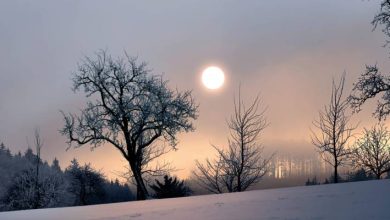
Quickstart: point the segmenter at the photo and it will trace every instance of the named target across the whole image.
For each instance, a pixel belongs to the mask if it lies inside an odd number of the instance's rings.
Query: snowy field
[[[274,220],[281,219],[368,219],[390,219],[390,180],[382,180],[378,181],[372,181],[314,186],[307,186],[278,189],[252,191],[219,195],[211,195],[172,199],[143,201],[78,207],[45,209],[22,211],[6,212],[0,213],[0,220],[25,219],[65,219],[69,220],[82,219],[91,219],[95,220],[106,219],[114,220],[145,219],[183,219],[187,220],[214,219],[270,219]]]

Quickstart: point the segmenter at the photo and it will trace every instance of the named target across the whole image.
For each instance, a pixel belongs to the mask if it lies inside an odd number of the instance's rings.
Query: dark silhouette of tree
[[[40,133],[38,129],[36,128],[34,132],[34,142],[36,150],[36,159],[35,163],[36,171],[35,183],[35,187],[36,193],[35,191],[36,201],[34,207],[35,208],[39,208],[40,205],[39,202],[41,200],[40,196],[41,198],[39,183],[39,171],[41,160],[40,154],[42,146],[43,146],[43,140],[40,136]]]
[[[331,183],[328,178],[326,178],[323,184],[330,184]]]
[[[4,155],[8,157],[11,157],[12,156],[10,150],[6,147],[4,143],[2,142],[0,145],[0,155]]]
[[[101,203],[101,201],[104,197],[105,192],[104,191],[104,178],[102,174],[91,167],[90,164],[85,164],[84,166],[80,166],[77,160],[73,159],[70,166],[66,168],[65,173],[68,177],[69,185],[68,190],[74,197],[74,205],[85,205],[92,204]]]
[[[327,178],[325,180],[323,184],[327,184],[336,183],[335,181],[337,178],[337,183],[342,183],[347,181],[339,175],[336,179],[333,173],[332,175],[331,175]]]
[[[319,185],[320,183],[319,181],[318,183],[316,176],[311,180],[309,177],[305,184],[306,186],[313,185]]]
[[[362,168],[367,172],[371,172],[375,175],[376,179],[380,179],[386,172],[390,171],[390,133],[383,124],[378,126],[374,126],[371,130],[364,129],[363,136],[356,141],[353,153],[353,161],[355,166]]]
[[[24,154],[23,157],[33,164],[35,163],[36,159],[36,155],[34,155],[33,151],[30,147],[30,145]]]
[[[197,108],[190,91],[181,92],[169,89],[162,76],[151,75],[145,63],[138,64],[135,59],[128,56],[114,60],[103,51],[100,51],[95,58],[87,57],[83,60],[73,78],[73,91],[83,90],[91,100],[87,102],[87,106],[78,117],[72,114],[64,115],[65,125],[61,133],[67,137],[70,145],[74,143],[76,148],[86,144],[91,144],[94,148],[107,143],[118,149],[128,162],[137,186],[137,199],[141,200],[148,198],[148,192],[142,176],[145,163],[160,156],[156,141],[168,141],[174,149],[177,143],[176,134],[183,131],[193,131],[192,120],[197,118]]]
[[[117,178],[115,181],[111,181],[105,184],[105,197],[104,202],[107,203],[123,202],[128,201],[134,200],[134,196],[131,191],[128,185],[126,184],[121,184]]]
[[[150,186],[155,192],[155,196],[160,199],[165,198],[169,198],[182,197],[190,195],[191,191],[184,183],[184,180],[180,181],[175,177],[170,177],[167,175],[164,176],[164,181],[162,184],[159,180],[155,180],[156,183]]]
[[[343,74],[339,83],[337,84],[333,79],[330,103],[324,107],[324,110],[319,112],[319,119],[314,121],[312,125],[317,128],[318,132],[312,131],[311,139],[317,150],[325,161],[333,167],[334,171],[333,175],[334,179],[334,183],[338,183],[338,168],[346,163],[351,152],[348,148],[348,143],[353,135],[352,133],[356,126],[354,127],[349,125],[350,118],[347,114],[348,103],[346,99],[343,99],[343,93],[345,81],[345,74]]]
[[[354,85],[353,91],[349,98],[349,101],[355,113],[359,112],[363,104],[368,100],[376,97],[382,95],[378,101],[377,107],[374,113],[375,117],[381,120],[386,119],[386,117],[390,112],[390,77],[381,73],[376,65],[366,65],[365,72],[360,76],[358,80]],[[381,8],[379,13],[373,19],[372,24],[374,27],[374,31],[378,26],[382,26],[382,32],[388,37],[390,37],[390,0],[384,0],[381,4]],[[386,39],[386,47],[390,41]]]
[[[230,130],[230,137],[228,140],[228,149],[226,150],[213,146],[217,150],[217,155],[216,159],[212,160],[207,159],[205,164],[196,161],[197,170],[193,172],[201,186],[214,193],[231,192],[238,192],[245,191],[247,188],[256,183],[268,172],[268,165],[273,156],[264,159],[263,148],[258,141],[260,134],[268,125],[265,115],[265,109],[261,109],[261,101],[258,96],[250,106],[246,107],[241,99],[240,88],[239,90],[238,101],[234,100],[235,111],[228,122]]]
[[[59,166],[59,162],[57,158],[54,158],[53,162],[52,163],[51,168],[52,168],[57,171],[59,172],[63,172],[61,170],[60,164]]]
[[[367,172],[362,168],[357,170],[353,172],[351,172],[349,173],[346,181],[348,182],[352,182],[361,181],[371,180],[375,178],[370,172]]]

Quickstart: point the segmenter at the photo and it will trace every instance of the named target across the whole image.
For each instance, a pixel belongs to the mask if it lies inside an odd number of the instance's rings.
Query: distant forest
[[[23,153],[12,154],[10,150],[1,142],[0,149],[0,174],[1,178],[0,185],[0,210],[15,210],[39,208],[72,206],[129,201],[135,199],[128,185],[120,183],[118,180],[112,181],[106,179],[102,173],[95,169],[89,164],[82,165],[75,159],[72,160],[70,165],[63,170],[60,168],[58,159],[54,159],[51,164],[45,161],[39,160],[39,172],[37,177],[37,156],[30,147]]]

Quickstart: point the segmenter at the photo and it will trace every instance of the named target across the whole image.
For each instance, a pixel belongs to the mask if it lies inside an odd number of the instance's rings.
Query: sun
[[[205,87],[212,90],[220,88],[224,83],[225,79],[224,73],[220,68],[215,66],[212,66],[205,69],[202,74],[202,81]]]

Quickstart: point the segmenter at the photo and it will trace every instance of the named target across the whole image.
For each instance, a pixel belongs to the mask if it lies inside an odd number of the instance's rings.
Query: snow
[[[0,213],[0,220],[27,219],[85,219],[100,220],[107,219],[111,220],[148,219],[183,219],[187,220],[196,219],[276,219],[282,219],[390,219],[390,180],[370,181],[324,185],[316,186],[307,186],[267,190],[262,190],[216,195],[195,196],[183,198],[156,200],[76,207],[18,211]]]

